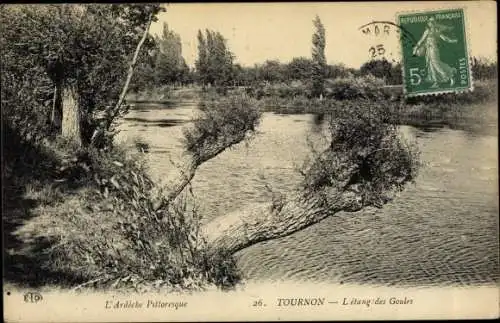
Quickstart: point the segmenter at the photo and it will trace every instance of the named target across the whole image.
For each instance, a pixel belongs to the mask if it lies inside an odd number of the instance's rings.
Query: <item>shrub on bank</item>
[[[356,101],[347,101],[331,106],[332,118],[328,119],[329,133],[331,140],[329,149],[321,152],[315,152],[311,162],[306,162],[303,184],[306,191],[311,194],[324,191],[325,187],[333,188],[326,193],[335,194],[339,192],[348,191],[356,192],[361,198],[361,202],[365,205],[380,207],[393,198],[393,194],[402,190],[408,182],[413,182],[416,178],[421,165],[417,146],[413,143],[406,141],[398,135],[397,125],[393,123],[391,111],[384,101],[376,101],[365,99],[360,99]]]
[[[496,126],[497,114],[496,106],[498,101],[497,86],[497,81],[475,81],[473,92],[449,93],[436,96],[421,96],[408,98],[404,99],[400,98],[402,102],[395,114],[399,116],[401,123],[405,124],[416,125],[429,123],[436,123],[445,124],[451,127],[480,129],[482,127],[487,127]]]
[[[358,77],[351,76],[344,78],[340,78],[332,80],[327,80],[325,85],[326,95],[327,98],[342,101],[342,100],[365,99],[373,99],[385,94],[381,89],[385,84],[383,80],[370,75],[366,76]]]
[[[158,288],[175,289],[203,288],[210,285],[228,289],[240,280],[233,257],[207,249],[199,233],[201,216],[190,202],[193,197],[187,194],[168,206],[161,188],[156,185],[148,175],[140,154],[130,156],[123,148],[117,147],[105,151],[92,148],[70,151],[64,143],[60,143],[47,149],[62,159],[52,180],[55,186],[47,184],[30,190],[31,197],[44,190],[58,189],[58,194],[63,197],[50,203],[43,202],[31,211],[35,214],[16,234],[24,240],[34,256],[40,253],[38,244],[29,242],[46,240],[51,246],[43,251],[44,256],[39,258],[39,265],[47,271],[68,273],[84,282],[90,282],[87,287],[135,288],[141,290]],[[63,277],[56,284],[68,284]]]
[[[158,102],[178,100],[193,100],[197,99],[199,95],[200,89],[193,87],[178,88],[170,85],[163,85],[165,86],[153,87],[137,92],[127,94],[126,100],[130,101],[143,102]]]

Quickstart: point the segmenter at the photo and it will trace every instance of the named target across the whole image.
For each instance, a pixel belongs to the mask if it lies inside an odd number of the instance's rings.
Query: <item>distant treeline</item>
[[[313,82],[318,72],[318,65],[321,70],[321,77],[325,79],[332,79],[371,75],[384,80],[386,85],[395,85],[402,84],[402,71],[400,62],[390,62],[384,58],[368,61],[358,68],[347,67],[341,63],[337,64],[317,64],[313,58],[303,57],[296,57],[288,62],[281,62],[277,60],[269,60],[253,66],[243,66],[234,62],[236,57],[230,50],[226,40],[220,32],[210,30],[198,31],[198,56],[193,68],[188,67],[182,55],[182,44],[180,36],[164,24],[162,36],[155,36],[148,48],[148,53],[140,63],[133,81],[132,90],[142,90],[153,87],[190,85],[195,84],[205,87],[252,86],[264,83],[289,83],[294,81]],[[475,80],[497,79],[497,63],[487,59],[472,57],[471,62],[471,67]],[[321,30],[322,26],[318,19],[317,29]]]

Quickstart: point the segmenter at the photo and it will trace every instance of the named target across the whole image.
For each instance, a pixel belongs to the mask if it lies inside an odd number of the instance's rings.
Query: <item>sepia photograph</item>
[[[5,322],[84,322],[338,320],[499,318],[500,266],[498,170],[498,87],[496,2],[490,1],[396,1],[392,2],[74,3],[0,5],[0,51],[2,146],[3,301]]]

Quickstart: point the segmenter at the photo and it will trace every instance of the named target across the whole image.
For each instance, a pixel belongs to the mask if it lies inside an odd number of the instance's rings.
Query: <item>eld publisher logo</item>
[[[43,298],[41,294],[37,292],[28,292],[24,294],[24,301],[27,303],[37,303],[43,300]]]

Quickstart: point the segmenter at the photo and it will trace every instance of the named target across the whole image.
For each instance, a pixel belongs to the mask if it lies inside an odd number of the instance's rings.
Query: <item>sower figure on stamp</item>
[[[445,63],[440,59],[438,43],[439,39],[443,40],[449,43],[456,43],[457,39],[451,39],[442,33],[443,31],[452,29],[454,28],[442,25],[435,22],[434,18],[431,17],[428,22],[427,27],[422,36],[413,50],[413,54],[419,56],[425,56],[426,60],[426,68],[427,72],[426,81],[432,83],[432,88],[438,88],[440,83],[450,82],[450,86],[453,86],[454,82],[454,76],[456,73],[456,68],[451,67]]]

